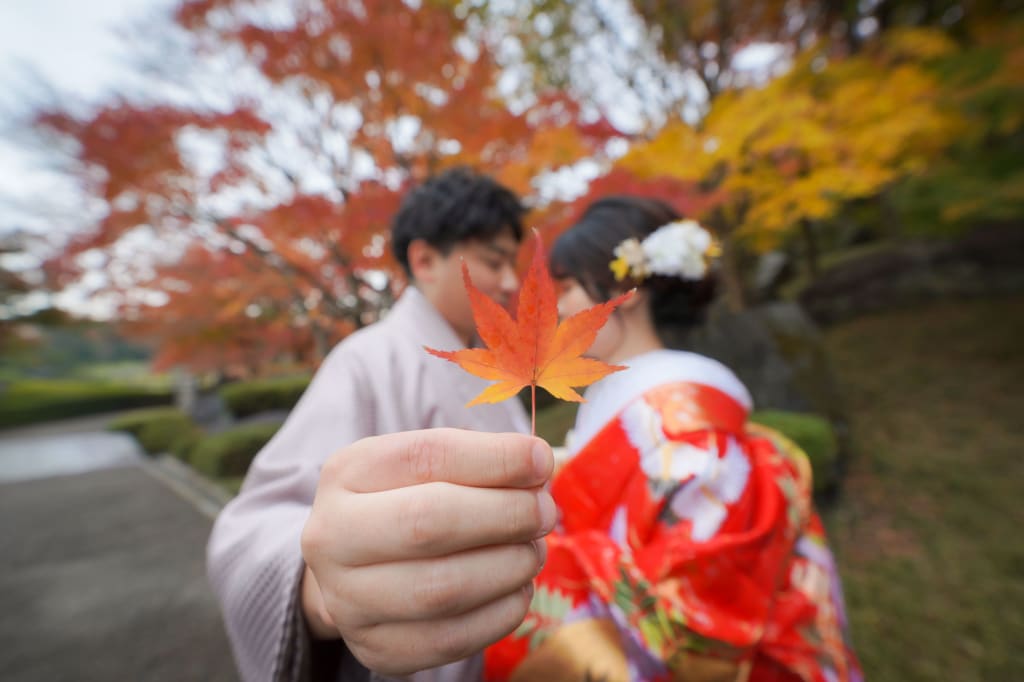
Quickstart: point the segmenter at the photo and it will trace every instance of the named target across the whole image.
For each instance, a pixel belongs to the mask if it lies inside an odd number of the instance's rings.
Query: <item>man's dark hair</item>
[[[491,178],[466,167],[455,167],[431,178],[408,192],[392,222],[391,239],[393,253],[407,274],[411,277],[408,258],[408,247],[413,240],[422,239],[446,255],[457,244],[471,240],[487,240],[509,229],[518,243],[523,237],[522,216],[527,211],[514,193]]]

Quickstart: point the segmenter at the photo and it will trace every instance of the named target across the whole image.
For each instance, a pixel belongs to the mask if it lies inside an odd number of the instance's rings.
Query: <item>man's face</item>
[[[569,277],[556,280],[556,290],[558,294],[558,309],[560,320],[564,320],[578,313],[597,305],[600,301],[595,301],[579,281],[574,278]],[[608,362],[612,356],[619,348],[623,342],[623,331],[621,319],[617,311],[598,331],[594,341],[585,354],[589,357]]]
[[[448,254],[437,254],[430,267],[429,278],[419,278],[423,292],[461,337],[469,339],[476,337],[470,302],[462,279],[462,263],[466,264],[472,283],[485,294],[506,307],[519,285],[515,267],[519,245],[509,229],[488,240],[471,240],[455,245]]]

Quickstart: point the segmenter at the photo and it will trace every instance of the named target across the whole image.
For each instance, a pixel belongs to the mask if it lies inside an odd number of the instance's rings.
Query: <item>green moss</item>
[[[1019,349],[1024,330],[1024,296],[944,302],[850,320],[828,331],[827,342],[851,416],[852,449],[842,495],[825,516],[844,581],[852,638],[869,680],[955,680],[959,682],[1024,679],[1024,583],[1021,579],[1024,556],[1018,537],[1024,520],[1021,492],[1024,488],[1024,422],[1021,418],[1020,386],[1024,385],[1024,354]]]

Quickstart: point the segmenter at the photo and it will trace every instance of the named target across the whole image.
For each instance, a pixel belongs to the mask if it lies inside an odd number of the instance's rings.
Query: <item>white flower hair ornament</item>
[[[661,226],[641,241],[636,238],[629,238],[618,245],[614,251],[615,259],[609,264],[617,281],[623,281],[628,275],[639,282],[652,275],[675,277],[686,280],[700,280],[706,275],[710,261],[721,253],[720,247],[709,232],[694,220],[680,220]]]

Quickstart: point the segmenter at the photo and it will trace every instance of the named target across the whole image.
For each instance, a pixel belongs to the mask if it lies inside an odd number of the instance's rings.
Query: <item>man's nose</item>
[[[517,274],[515,268],[511,266],[507,266],[504,270],[501,281],[501,288],[503,292],[510,295],[516,292],[519,286],[519,279]]]

